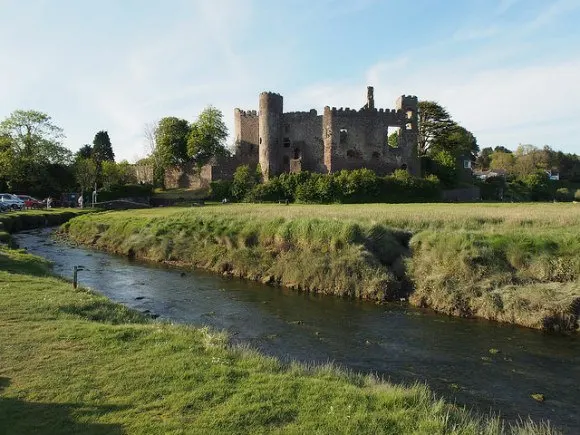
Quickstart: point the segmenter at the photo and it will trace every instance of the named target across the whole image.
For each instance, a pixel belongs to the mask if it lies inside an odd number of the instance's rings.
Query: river
[[[452,318],[418,310],[404,304],[376,305],[372,303],[306,294],[198,271],[172,269],[152,264],[135,262],[122,257],[69,245],[52,239],[48,229],[18,233],[14,237],[19,246],[54,262],[54,272],[71,279],[74,265],[82,265],[86,270],[79,272],[79,282],[126,306],[157,315],[163,320],[200,326],[205,325],[228,332],[233,341],[247,343],[265,353],[286,360],[321,363],[331,361],[351,370],[368,373],[373,372],[399,383],[426,382],[439,396],[483,413],[499,414],[507,420],[530,417],[535,420],[546,420],[570,433],[580,433],[580,337],[551,335],[538,331],[486,321]],[[540,403],[530,397],[535,393],[543,394],[546,400]]]

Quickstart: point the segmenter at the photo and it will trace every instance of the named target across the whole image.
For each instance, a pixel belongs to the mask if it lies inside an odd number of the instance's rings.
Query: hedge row
[[[435,177],[419,178],[413,177],[403,170],[396,171],[391,175],[383,177],[377,176],[372,170],[360,169],[350,171],[346,170],[330,174],[324,174],[304,172],[293,174],[283,174],[264,183],[258,181],[256,173],[252,173],[247,166],[241,166],[237,170],[233,181],[219,181],[211,183],[211,193],[213,199],[221,200],[225,198],[236,201],[256,202],[269,201],[283,201],[307,203],[354,203],[385,202],[398,203],[439,201],[441,196],[441,188],[439,180]]]

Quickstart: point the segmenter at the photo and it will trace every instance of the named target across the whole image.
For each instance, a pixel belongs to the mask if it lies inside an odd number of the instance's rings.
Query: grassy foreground
[[[189,208],[167,208],[89,215],[72,220],[62,228],[74,240],[113,252],[145,259],[200,267],[227,274],[309,291],[381,301],[408,296],[413,304],[453,315],[481,317],[540,329],[574,331],[578,329],[580,304],[580,204],[531,204],[401,204],[323,205],[231,204]]]
[[[505,427],[496,418],[481,418],[435,398],[425,386],[400,387],[383,382],[373,377],[346,373],[331,366],[307,367],[296,364],[284,366],[275,359],[262,356],[249,349],[228,346],[225,334],[156,322],[90,292],[72,289],[70,283],[50,276],[49,264],[43,259],[22,252],[0,247],[0,433],[11,434],[40,433],[46,434],[197,433],[330,433],[377,434],[381,433],[534,434],[556,433],[546,424],[527,424]]]

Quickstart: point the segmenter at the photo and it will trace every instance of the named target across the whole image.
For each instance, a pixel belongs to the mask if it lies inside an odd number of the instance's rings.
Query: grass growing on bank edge
[[[498,419],[478,417],[435,398],[425,386],[401,387],[382,382],[372,377],[346,373],[331,366],[309,368],[296,364],[284,367],[276,359],[264,357],[249,349],[229,347],[226,335],[207,330],[154,322],[105,298],[83,290],[73,290],[70,283],[50,276],[49,264],[40,258],[3,247],[0,251],[0,350],[0,433],[34,433],[58,434],[79,433],[107,434],[134,433],[370,433],[547,434],[556,432],[546,424],[503,427]]]
[[[72,220],[62,228],[74,240],[113,252],[145,259],[200,267],[229,275],[276,283],[302,290],[382,301],[408,296],[413,304],[460,316],[476,316],[540,329],[577,331],[580,305],[580,204],[396,204],[322,205],[228,204],[185,209],[165,208],[91,215]]]
[[[2,234],[48,226],[54,226],[59,225],[71,219],[76,216],[97,211],[94,209],[62,208],[64,209],[50,209],[28,210],[12,212],[8,212],[0,214],[0,243],[6,243],[10,238]]]

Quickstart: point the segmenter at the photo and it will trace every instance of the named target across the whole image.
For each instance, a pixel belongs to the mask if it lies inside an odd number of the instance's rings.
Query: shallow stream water
[[[330,361],[352,370],[367,373],[372,372],[401,383],[426,382],[439,396],[484,413],[494,412],[511,421],[529,416],[535,420],[546,420],[569,433],[580,433],[580,337],[551,335],[538,331],[485,321],[452,318],[418,310],[403,304],[384,305],[305,294],[198,271],[184,271],[131,261],[125,258],[65,244],[51,239],[49,229],[18,233],[15,238],[19,246],[54,262],[54,272],[71,279],[73,266],[82,265],[86,270],[79,273],[79,282],[118,302],[135,309],[152,313],[165,320],[196,325],[206,325],[228,332],[234,341],[248,343],[264,353],[286,360],[321,363]],[[535,393],[543,394],[546,400],[541,404],[530,397]]]

